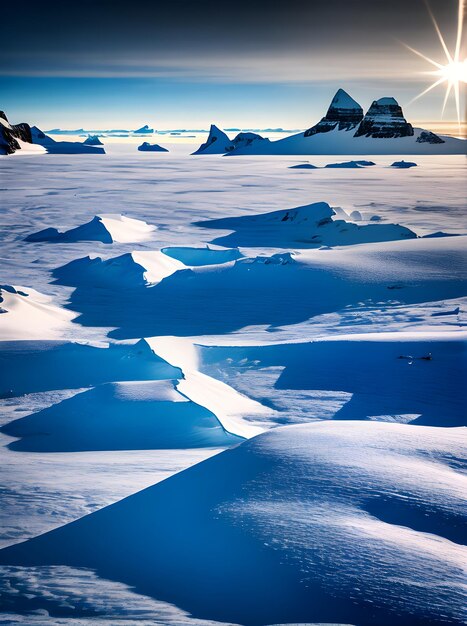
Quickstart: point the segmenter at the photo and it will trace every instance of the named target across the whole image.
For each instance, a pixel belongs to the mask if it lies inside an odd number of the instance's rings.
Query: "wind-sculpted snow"
[[[266,382],[259,393],[262,400],[278,410],[272,418],[281,424],[298,423],[315,419],[360,420],[375,420],[444,427],[467,426],[465,409],[467,394],[462,381],[467,378],[467,364],[466,359],[467,335],[460,333],[407,332],[387,333],[382,332],[331,337],[306,343],[289,343],[258,346],[239,346],[205,347],[202,351],[203,371],[225,371],[225,381],[238,386],[240,373],[244,379],[241,388],[258,388],[262,374]],[[272,367],[277,372],[272,382],[268,374]],[[284,402],[276,403],[285,389],[287,393]],[[336,406],[336,392],[342,393],[343,397]]]
[[[286,248],[291,247],[309,248],[324,245],[350,245],[358,243],[379,242],[415,238],[416,234],[408,228],[395,224],[369,224],[360,226],[343,220],[335,219],[336,213],[326,202],[321,202],[290,209],[271,212],[258,215],[223,218],[200,222],[197,225],[209,228],[236,230],[231,234],[215,239],[213,243],[229,246],[265,246]]]
[[[4,433],[21,439],[10,444],[11,450],[41,452],[67,452],[91,450],[125,450],[229,446],[243,440],[225,431],[216,416],[178,391],[176,381],[136,381],[130,382],[107,383],[79,394],[43,410],[9,423],[1,429]]]
[[[53,339],[70,327],[71,320],[75,317],[73,313],[53,304],[53,298],[28,287],[17,287],[9,285],[0,285],[0,341],[31,339],[39,338],[44,339]]]
[[[92,286],[79,283],[70,298],[69,308],[82,314],[75,321],[83,325],[115,327],[111,335],[120,338],[150,337],[160,335],[189,336],[229,332],[249,325],[268,324],[273,326],[297,323],[327,313],[336,312],[362,302],[411,304],[467,296],[465,236],[444,238],[430,238],[329,249],[305,250],[295,254],[288,252],[240,259],[232,263],[178,270],[157,284],[134,289],[129,297],[117,286],[96,290]]]
[[[461,462],[466,452],[462,429],[444,429],[384,423],[322,422],[274,429],[100,511],[45,535],[3,550],[0,555],[2,564],[27,566],[65,565],[95,569],[99,576],[132,585],[139,592],[177,605],[197,617],[246,624],[299,623],[339,623],[388,626],[421,626],[463,623],[465,549],[462,543],[466,481]]]
[[[186,266],[197,266],[221,264],[242,258],[242,254],[237,248],[231,249],[208,245],[205,247],[171,247],[163,248],[162,251],[165,255],[178,260]]]
[[[171,365],[156,355],[145,340],[141,340],[134,344],[111,344],[106,347],[100,347],[78,343],[56,341],[0,341],[0,367],[2,374],[0,381],[0,396],[17,396],[41,391],[75,389],[93,386],[113,381],[136,381],[182,378],[181,368]]]
[[[104,214],[96,216],[89,222],[77,227],[61,233],[58,229],[51,227],[30,235],[26,237],[25,241],[32,242],[47,242],[70,243],[82,241],[98,241],[108,244],[115,242],[122,243],[128,243],[144,241],[150,238],[156,227],[143,221],[118,214]]]
[[[156,284],[179,270],[185,270],[191,267],[222,264],[235,261],[243,256],[238,249],[228,249],[215,246],[207,247],[173,247],[165,248],[160,251],[135,251],[105,260],[99,257],[82,257],[52,271],[56,283],[78,287],[86,285],[96,287],[118,289],[122,287],[129,289],[139,288],[145,285]]]
[[[88,256],[72,261],[64,266],[55,269],[52,273],[57,283],[74,286],[90,285],[89,286],[118,289],[122,287],[131,288],[137,288],[149,284],[155,284],[179,270],[187,269],[183,263],[172,258],[160,251],[135,251],[105,260],[99,257],[92,258]]]

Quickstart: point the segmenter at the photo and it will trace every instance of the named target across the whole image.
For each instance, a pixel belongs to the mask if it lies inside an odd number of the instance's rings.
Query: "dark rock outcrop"
[[[412,125],[405,120],[402,109],[394,98],[386,97],[373,102],[354,135],[354,137],[391,138],[405,137],[414,135],[414,131]]]
[[[324,133],[333,130],[337,127],[340,130],[351,130],[359,124],[363,118],[363,110],[361,106],[343,90],[339,89],[336,93],[325,116],[316,125],[305,131],[304,136],[307,137],[320,133]]]
[[[423,130],[419,136],[416,140],[417,143],[422,143],[439,144],[444,143],[446,142],[437,135],[430,131]]]
[[[14,125],[9,124],[6,114],[2,111],[0,111],[0,154],[12,154],[16,151],[22,149],[17,139],[28,143],[32,143],[31,130],[30,126],[26,123],[21,123]]]

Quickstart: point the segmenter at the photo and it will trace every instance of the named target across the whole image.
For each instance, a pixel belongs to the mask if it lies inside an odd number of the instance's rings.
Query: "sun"
[[[453,92],[455,100],[457,116],[457,120],[460,130],[461,120],[460,91],[461,86],[467,83],[467,59],[461,59],[462,32],[463,28],[464,10],[464,0],[459,0],[456,43],[454,51],[452,55],[447,46],[432,12],[427,3],[427,8],[433,23],[447,60],[446,64],[439,63],[404,43],[407,48],[437,68],[427,73],[432,75],[438,77],[429,87],[415,97],[409,104],[417,100],[436,87],[444,83],[446,87],[445,95],[441,115],[443,116],[450,94]]]

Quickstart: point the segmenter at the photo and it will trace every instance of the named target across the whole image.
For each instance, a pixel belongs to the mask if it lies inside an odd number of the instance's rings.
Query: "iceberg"
[[[147,142],[143,142],[139,147],[138,145],[138,151],[147,152],[168,152],[168,149],[162,147],[158,144],[151,144]]]

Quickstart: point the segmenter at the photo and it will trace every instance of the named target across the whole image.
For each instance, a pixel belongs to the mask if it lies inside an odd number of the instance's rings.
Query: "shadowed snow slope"
[[[274,385],[276,390],[311,390],[346,392],[352,394],[350,399],[328,415],[331,419],[354,420],[368,419],[405,422],[434,426],[467,426],[466,406],[467,394],[463,382],[467,377],[467,334],[458,332],[431,333],[427,332],[412,333],[408,332],[382,333],[343,336],[312,342],[240,347],[205,347],[202,351],[202,359],[205,366],[211,363],[237,373],[246,361],[251,381],[253,373],[275,366],[284,368]],[[286,419],[288,423],[301,421],[314,413],[315,395],[311,398],[303,394],[293,401],[297,407]],[[263,388],[261,392],[263,401],[267,393]]]
[[[251,215],[198,222],[198,226],[220,229],[235,229],[234,233],[218,238],[214,242],[233,246],[316,247],[323,245],[349,245],[359,243],[378,242],[412,238],[416,237],[415,233],[405,227],[395,224],[370,224],[361,226],[342,220],[331,219],[337,214],[325,201],[295,208],[257,215]]]
[[[9,285],[0,285],[0,341],[16,340],[41,338],[46,339],[52,339],[58,337],[69,326],[71,321],[75,316],[71,311],[52,305],[53,297],[42,294],[31,288],[16,287]]]
[[[460,460],[465,453],[465,438],[462,429],[422,428],[398,424],[347,422],[322,422],[274,429],[115,504],[57,530],[0,552],[1,563],[19,565],[64,564],[95,569],[100,576],[134,585],[139,592],[172,602],[198,617],[249,624],[317,622],[389,626],[420,626],[463,623],[465,549],[460,543],[466,479],[461,472]]]
[[[177,390],[176,381],[144,381],[108,383],[76,395],[53,406],[10,423],[2,428],[2,432],[14,437],[22,437],[20,441],[13,442],[9,447],[14,450],[40,452],[69,452],[91,450],[117,450],[209,447],[227,446],[242,440],[225,431],[216,417],[203,407],[193,402]]]
[[[130,297],[119,288],[97,290],[85,285],[78,287],[70,298],[70,308],[83,314],[75,320],[84,325],[118,327],[112,334],[120,338],[163,335],[180,335],[189,336],[227,332],[249,325],[260,324],[284,325],[306,320],[313,316],[336,311],[361,302],[396,302],[408,304],[467,296],[465,237],[419,239],[355,246],[336,249],[308,250],[296,255],[285,253],[262,257],[240,259],[230,264],[194,268],[176,272],[158,284],[133,290]],[[189,301],[189,316],[186,310]]]
[[[127,243],[144,241],[150,238],[156,227],[148,224],[146,222],[117,214],[103,214],[94,217],[90,222],[64,232],[60,232],[55,228],[48,228],[28,236],[24,241],[35,242],[42,242],[46,241],[57,242],[99,241],[103,243]]]
[[[182,376],[181,369],[170,365],[156,355],[144,339],[133,345],[119,345],[111,344],[105,348],[88,345],[58,341],[40,341],[0,342],[0,395],[14,396],[29,393],[62,389],[76,389],[113,381],[147,380],[177,378]]]
[[[84,285],[115,288],[123,287],[130,288],[140,287],[147,284],[156,284],[168,276],[181,269],[187,269],[183,263],[172,258],[160,251],[135,251],[105,260],[99,257],[92,258],[88,256],[73,261],[61,267],[54,269],[53,274],[57,283],[74,286]]]
[[[213,246],[213,248],[179,247],[171,247],[158,251],[135,251],[105,260],[99,257],[92,258],[88,256],[73,261],[52,271],[57,283],[74,286],[89,285],[100,287],[119,287],[134,288],[149,284],[155,284],[179,270],[186,270],[191,266],[214,265],[233,261],[243,256],[238,249],[226,249]]]

